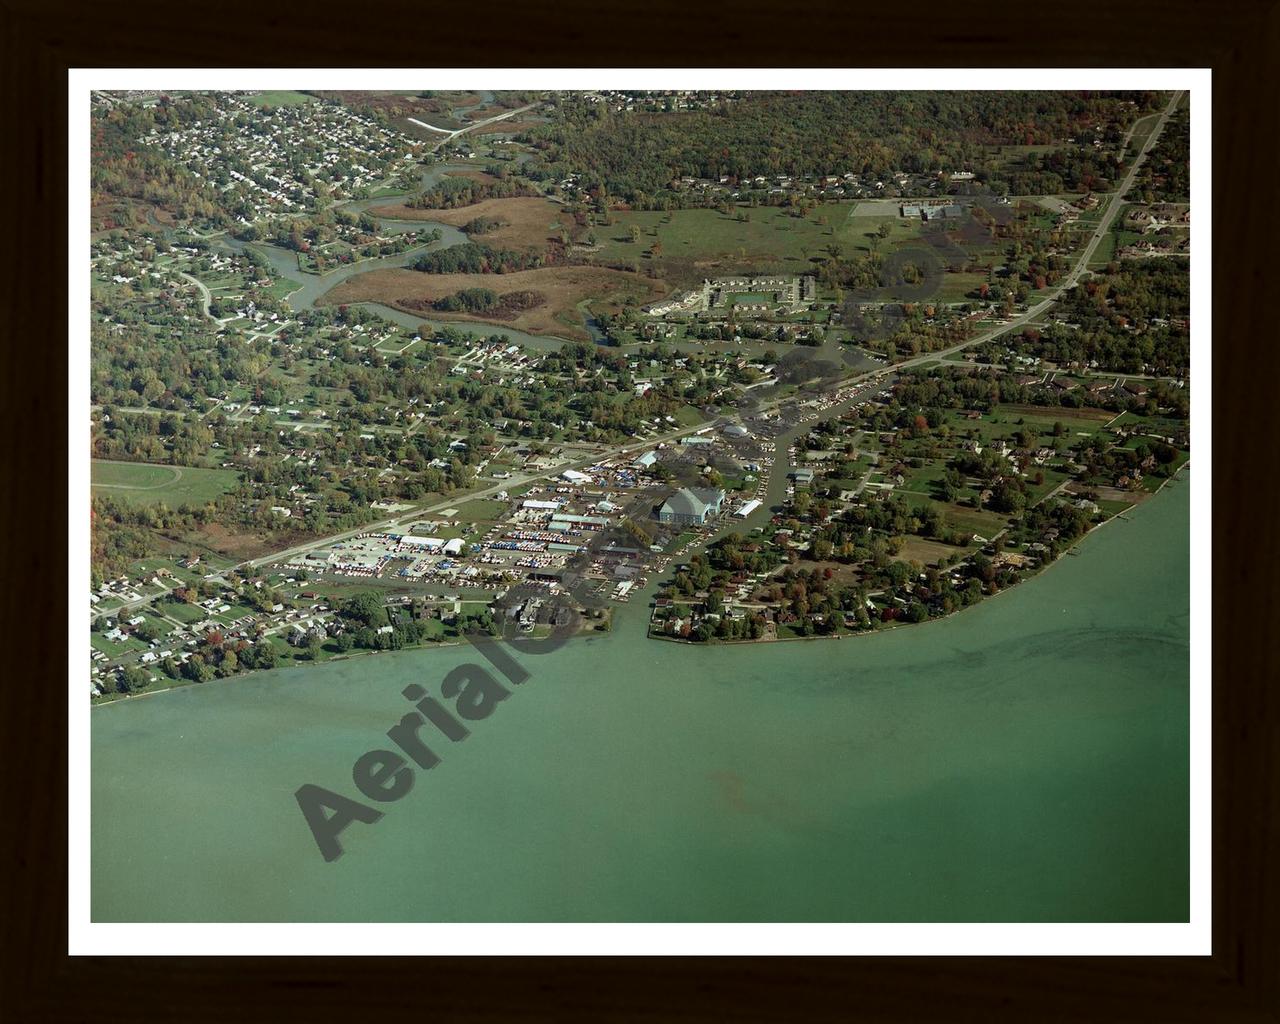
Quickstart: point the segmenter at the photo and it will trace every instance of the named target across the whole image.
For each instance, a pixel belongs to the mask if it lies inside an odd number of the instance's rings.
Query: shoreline
[[[701,642],[652,634],[649,629],[651,618],[645,621],[645,639],[698,648],[732,647],[796,642],[829,641],[880,635],[906,627],[919,627],[945,621],[1008,593],[1016,592],[1021,585],[1040,577],[1099,530],[1125,514],[1119,513],[1092,527],[1079,538],[1056,559],[1016,585],[1004,589],[972,605],[918,623],[902,622],[863,631],[819,636],[776,637],[770,640],[720,640]],[[313,667],[334,662],[349,661],[392,652],[371,649],[352,653],[341,653],[317,662],[294,662],[265,670],[257,669],[201,683],[190,681],[140,693],[119,695],[107,700],[90,701],[91,709],[129,703],[136,700],[210,684],[246,682],[272,672]],[[460,647],[466,642],[459,639],[401,648],[401,652],[424,652],[435,649]],[[568,639],[572,641],[589,640],[612,636],[617,629],[604,632],[589,628]],[[1168,478],[1142,504],[1161,494],[1166,486],[1191,467],[1189,459],[1174,475]],[[656,579],[649,586],[656,586]]]
[[[652,617],[646,627],[646,639],[672,643],[689,647],[708,648],[723,646],[768,645],[791,642],[829,641],[878,635],[900,628],[926,626],[932,623],[945,621],[1008,593],[1017,591],[1021,585],[1041,577],[1070,554],[1074,553],[1080,544],[1099,530],[1157,497],[1169,483],[1190,467],[1191,461],[1189,458],[1174,474],[1164,480],[1158,488],[1141,501],[1095,525],[1079,537],[1055,559],[1012,586],[1004,588],[970,605],[956,609],[945,615],[932,617],[917,623],[895,620],[892,624],[854,632],[807,636],[775,637],[771,639],[742,639],[699,641],[653,633],[648,627],[652,622]]]
[[[136,700],[191,688],[223,683],[245,682],[273,672],[316,667],[331,663],[356,660],[375,655],[406,652],[421,653],[437,649],[465,646],[467,642],[461,638],[419,644],[394,650],[364,649],[339,653],[317,661],[294,661],[267,669],[252,669],[199,682],[193,680],[173,681],[173,685],[137,693],[112,695],[110,699],[90,700],[91,709],[124,704]],[[595,639],[611,634],[592,628],[583,630],[566,639],[570,642]],[[526,636],[521,639],[543,639]],[[504,640],[500,636],[494,640]]]

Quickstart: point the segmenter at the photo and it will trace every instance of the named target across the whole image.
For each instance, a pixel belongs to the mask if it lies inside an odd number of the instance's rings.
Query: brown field
[[[463,167],[463,168],[449,171],[444,175],[445,177],[464,178],[478,182],[491,183],[498,180],[495,176],[490,174],[486,171],[476,168]]]
[[[480,136],[491,134],[518,134],[545,123],[545,120],[538,120],[534,119],[526,120],[518,116],[479,127],[467,135]]]
[[[351,277],[322,296],[319,303],[331,305],[360,302],[378,302],[413,314],[423,313],[410,303],[435,301],[466,288],[488,288],[500,294],[526,290],[540,293],[547,301],[535,308],[522,311],[512,320],[496,321],[533,334],[547,334],[584,340],[590,339],[576,305],[589,298],[601,311],[616,311],[629,299],[645,304],[666,294],[663,284],[635,275],[591,266],[548,267],[506,274],[428,274],[406,269],[377,270]],[[492,321],[480,316],[458,312],[440,314],[450,320]]]
[[[914,536],[908,536],[896,558],[903,561],[916,561],[924,565],[935,565],[945,558],[958,553],[963,553],[966,549]]]
[[[1070,420],[1090,420],[1107,423],[1117,415],[1113,412],[1105,409],[1090,407],[1052,409],[1047,407],[1012,403],[1000,405],[1000,413],[1027,415],[1048,419],[1057,418],[1068,424]]]
[[[427,210],[398,205],[378,207],[370,211],[375,217],[410,220],[427,220],[459,227],[478,217],[500,218],[508,223],[500,229],[475,237],[477,241],[498,247],[543,249],[549,238],[557,236],[561,225],[572,231],[573,219],[563,207],[537,196],[487,200],[470,206],[447,210]]]
[[[833,585],[847,585],[856,584],[861,578],[860,566],[832,561],[818,561],[802,557],[794,564],[781,566],[764,582],[764,586],[771,586],[788,567],[796,572],[809,573],[816,571],[824,573],[828,568],[833,572],[829,582]]]
[[[1136,505],[1151,495],[1147,492],[1128,490],[1110,486],[1094,486],[1089,488],[1097,493],[1099,500],[1108,501],[1128,502]]]
[[[469,121],[473,122],[485,120],[490,117],[497,116],[513,108],[501,105],[494,104],[489,106],[484,107],[470,111],[467,116]]]
[[[234,531],[221,524],[209,523],[199,529],[185,534],[178,542],[187,551],[194,545],[236,560],[244,560],[260,557],[302,538],[302,534],[280,533],[270,536]]]
[[[105,231],[123,227],[146,226],[172,227],[177,223],[171,211],[147,202],[127,198],[107,197],[95,197],[95,201],[91,207],[91,231]]]

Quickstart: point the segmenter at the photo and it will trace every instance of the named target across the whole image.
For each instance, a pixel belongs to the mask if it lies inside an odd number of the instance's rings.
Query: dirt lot
[[[1089,488],[1097,493],[1099,500],[1106,501],[1126,502],[1136,504],[1150,496],[1140,491],[1134,491],[1108,486],[1097,486]]]
[[[601,309],[619,308],[629,296],[639,303],[654,301],[666,291],[662,284],[633,274],[593,267],[549,267],[507,274],[428,274],[406,269],[387,269],[368,272],[348,279],[321,297],[320,303],[331,305],[367,301],[383,303],[411,313],[423,313],[412,304],[416,300],[434,301],[468,288],[488,288],[500,294],[524,290],[539,292],[547,300],[538,307],[521,312],[514,320],[501,322],[533,334],[547,334],[586,340],[590,337],[575,306],[584,299],[595,299]],[[483,317],[457,312],[436,315],[449,319],[485,322]]]
[[[770,586],[776,582],[781,582],[778,578],[788,568],[796,572],[810,573],[816,570],[823,573],[830,568],[832,574],[829,584],[833,586],[854,585],[861,579],[861,573],[858,566],[832,561],[816,561],[806,558],[802,558],[792,565],[782,564],[765,582],[764,586]]]
[[[476,241],[498,247],[543,249],[549,237],[557,236],[561,226],[572,228],[572,218],[563,207],[538,196],[487,200],[470,206],[446,210],[416,209],[401,205],[377,207],[370,212],[376,217],[409,220],[426,220],[460,227],[479,217],[497,218],[507,222],[505,226],[486,234],[475,236]]]

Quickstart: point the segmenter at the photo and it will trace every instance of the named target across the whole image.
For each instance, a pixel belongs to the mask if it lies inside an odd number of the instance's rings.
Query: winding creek
[[[215,244],[236,251],[251,250],[264,257],[278,275],[298,283],[300,287],[287,296],[290,305],[296,312],[315,308],[326,293],[348,278],[372,271],[408,267],[423,253],[466,243],[468,237],[456,227],[434,221],[379,219],[381,226],[391,234],[412,230],[440,230],[441,236],[438,241],[389,257],[363,261],[318,275],[303,272],[298,267],[296,255],[287,249],[264,242],[244,242],[227,235],[217,237]],[[501,325],[474,321],[449,320],[424,313],[408,313],[380,303],[368,302],[360,305],[413,332],[426,321],[440,328],[451,327],[487,337],[499,336],[539,351],[556,349],[566,343],[566,339],[550,336],[539,336]],[[339,208],[354,213],[391,204],[414,193],[395,193],[342,203]],[[459,169],[460,165],[437,164],[424,169],[420,187],[425,189],[438,182],[448,171]],[[601,338],[598,331],[593,331],[593,337]]]

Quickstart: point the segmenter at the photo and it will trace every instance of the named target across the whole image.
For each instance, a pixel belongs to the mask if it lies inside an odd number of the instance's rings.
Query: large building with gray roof
[[[684,488],[673,493],[660,507],[657,514],[658,520],[665,524],[688,526],[702,525],[721,512],[726,493],[722,490],[705,488],[688,489]]]

